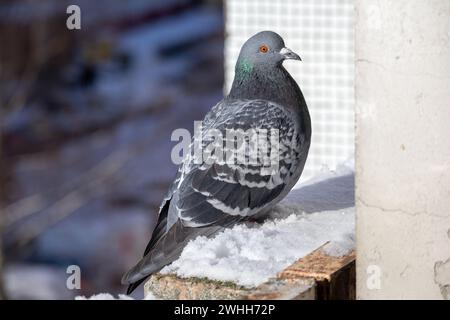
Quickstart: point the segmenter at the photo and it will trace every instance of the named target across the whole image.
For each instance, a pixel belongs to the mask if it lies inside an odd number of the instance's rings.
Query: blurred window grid
[[[300,55],[303,61],[299,63],[295,61],[288,61],[283,64],[301,87],[310,111],[313,126],[312,143],[302,179],[309,178],[315,175],[325,166],[332,169],[346,160],[353,158],[354,148],[354,34],[353,21],[354,9],[352,0],[225,0],[226,31],[225,52],[225,90],[229,91],[234,75],[234,65],[242,45],[252,35],[263,30],[271,30],[277,32],[284,38],[286,45]]]

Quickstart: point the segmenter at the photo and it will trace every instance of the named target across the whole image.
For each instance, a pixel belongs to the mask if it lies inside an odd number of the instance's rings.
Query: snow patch
[[[149,291],[146,295],[143,300],[159,300],[161,299],[156,296],[156,295]]]
[[[199,237],[188,243],[178,260],[163,269],[161,273],[174,273],[180,277],[203,277],[215,280],[232,282],[249,288],[258,286],[297,260],[328,242],[324,249],[327,254],[335,256],[343,256],[355,248],[354,236],[355,228],[354,186],[353,161],[348,161],[334,171],[326,170],[311,180],[301,184],[268,214],[264,223],[249,223],[237,225],[230,229],[225,229],[213,238]]]
[[[113,295],[109,293],[98,293],[100,294],[95,294],[89,297],[83,296],[77,296],[76,295],[75,300],[136,300],[132,297],[127,295],[122,294],[118,294],[117,298]],[[143,300],[158,300],[160,299],[151,292],[148,292],[146,296],[145,296]]]
[[[91,297],[79,296],[75,297],[75,300],[135,300],[131,297],[120,293],[116,299],[112,294],[106,293],[100,293],[90,296]]]

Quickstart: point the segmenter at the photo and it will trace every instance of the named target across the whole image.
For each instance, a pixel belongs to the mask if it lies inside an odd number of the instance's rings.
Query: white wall
[[[285,66],[299,84],[305,96],[312,118],[313,132],[311,149],[302,179],[312,176],[325,165],[333,169],[336,165],[353,156],[354,147],[354,53],[353,0],[225,0],[226,31],[227,35],[225,44],[226,92],[230,86],[234,75],[234,66],[241,46],[249,37],[260,31],[271,30],[283,36],[287,46],[302,56],[303,62],[286,61]]]
[[[450,0],[380,0],[376,1],[356,0],[356,95],[357,145],[356,155],[357,237],[357,296],[362,299],[395,298],[450,298]],[[378,290],[376,280],[377,270],[381,272]]]

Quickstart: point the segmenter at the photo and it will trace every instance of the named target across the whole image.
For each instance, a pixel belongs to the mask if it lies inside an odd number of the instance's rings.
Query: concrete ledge
[[[274,278],[259,286],[246,297],[246,299],[253,300],[315,300],[316,296],[316,285],[314,279],[282,279]]]
[[[216,281],[204,278],[179,278],[174,275],[153,274],[146,283],[144,287],[145,296],[150,291],[160,298],[165,299],[188,300],[201,300],[224,299],[229,300],[245,298],[252,290],[237,285],[233,283]]]

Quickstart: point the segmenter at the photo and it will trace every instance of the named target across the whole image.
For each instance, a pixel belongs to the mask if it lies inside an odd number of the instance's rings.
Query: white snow
[[[324,250],[329,255],[341,256],[354,249],[355,216],[354,201],[354,185],[353,162],[349,160],[334,171],[325,169],[319,175],[305,183],[299,184],[268,216],[263,224],[251,223],[237,225],[230,229],[226,229],[213,238],[199,237],[189,243],[184,249],[179,259],[163,269],[160,273],[174,273],[181,277],[204,277],[215,280],[232,282],[247,287],[254,287],[266,281],[300,258],[328,242]]]
[[[155,294],[150,291],[148,291],[143,300],[160,300],[160,298],[158,298]]]
[[[132,297],[127,295],[122,294],[118,294],[117,298],[113,295],[109,293],[98,293],[100,294],[95,294],[89,297],[83,296],[77,296],[76,295],[75,300],[136,300]],[[157,300],[160,299],[153,294],[154,293],[149,292],[148,292],[146,296],[142,299],[145,300]]]
[[[123,294],[119,294],[117,299],[112,294],[108,293],[100,293],[90,296],[91,297],[79,296],[75,297],[75,300],[135,300],[131,297]]]

